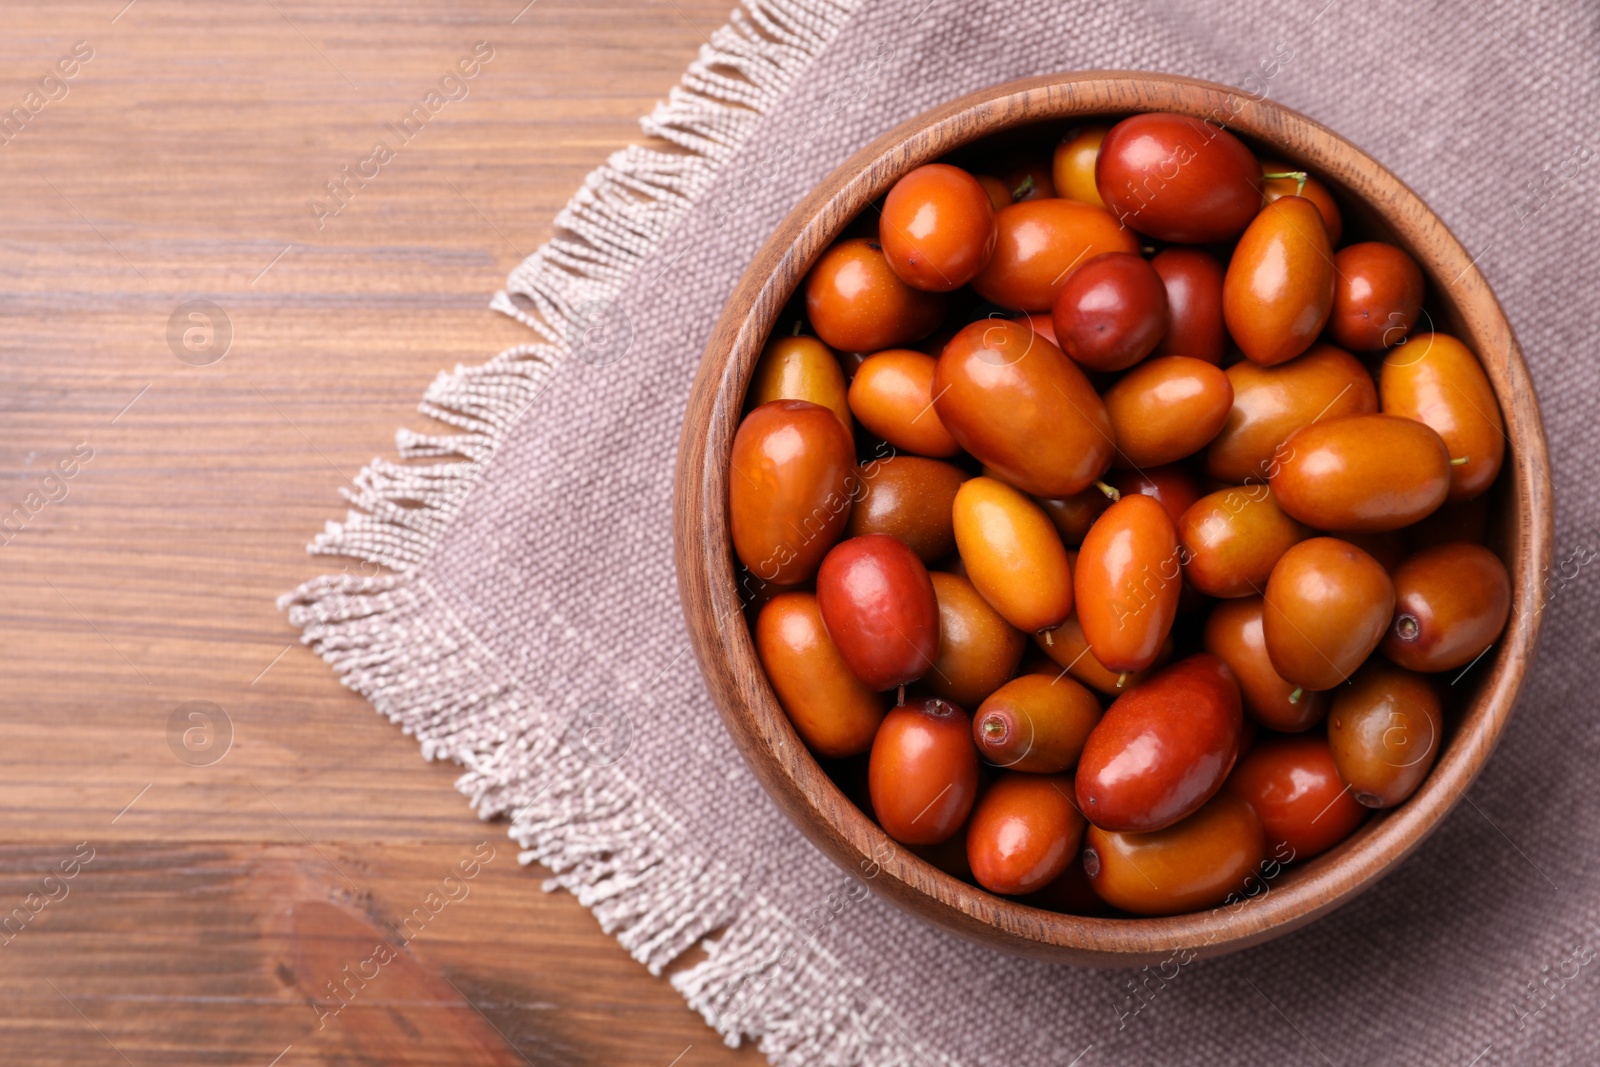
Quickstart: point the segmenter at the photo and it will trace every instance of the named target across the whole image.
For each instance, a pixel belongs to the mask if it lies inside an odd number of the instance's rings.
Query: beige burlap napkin
[[[1012,0],[762,0],[739,12],[644,126],[687,151],[625,150],[595,173],[560,218],[563,234],[516,270],[494,305],[529,322],[539,340],[437,380],[422,409],[459,427],[451,437],[400,434],[401,463],[376,460],[361,477],[349,516],[317,540],[314,551],[372,559],[396,572],[386,577],[329,576],[285,598],[307,641],[432,757],[459,761],[462,790],[483,815],[508,815],[511,834],[645,964],[658,970],[704,938],[710,954],[674,979],[690,1003],[729,1039],[754,1038],[777,1064],[1428,1064],[1593,1063],[1600,1059],[1600,808],[1595,501],[1600,468],[1597,174],[1600,37],[1592,9],[1471,0],[1463,4],[1363,0],[1047,3]],[[962,941],[895,911],[813,850],[768,801],[729,743],[701,683],[680,616],[670,542],[673,460],[687,390],[709,331],[741,269],[798,198],[871,137],[939,102],[1011,77],[1090,67],[1172,71],[1240,85],[1307,112],[1365,147],[1420,192],[1464,240],[1502,299],[1531,363],[1550,433],[1559,524],[1542,650],[1508,737],[1467,800],[1428,843],[1373,891],[1304,931],[1238,955],[1137,975],[1018,962]]]

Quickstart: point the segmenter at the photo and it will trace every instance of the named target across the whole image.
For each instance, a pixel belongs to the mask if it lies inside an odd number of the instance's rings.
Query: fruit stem
[[[1467,464],[1470,458],[1469,456],[1453,457],[1450,461],[1450,466],[1461,466]]]
[[[1116,688],[1120,689],[1124,687],[1124,686],[1128,677],[1128,672],[1123,672],[1117,677]]]
[[[905,685],[902,683],[898,688],[896,707],[904,706],[905,700]]]
[[[1046,646],[1049,647],[1053,647],[1053,642],[1052,631],[1047,629],[1047,630],[1042,631],[1041,635]]]
[[[1029,174],[1013,189],[1011,195],[1013,203],[1021,201],[1030,193],[1035,189],[1035,182],[1033,176]]]
[[[1296,196],[1302,195],[1308,180],[1308,174],[1304,171],[1267,172],[1262,175],[1262,180],[1293,179],[1297,182]]]
[[[1098,489],[1112,502],[1120,501],[1121,495],[1119,491],[1105,482],[1096,480],[1094,487]]]
[[[794,324],[792,332],[792,336],[796,337],[800,336],[802,325],[802,320],[797,319]]]
[[[1297,704],[1302,696],[1304,691],[1302,687],[1296,687],[1288,697],[1288,702],[1292,704]]]

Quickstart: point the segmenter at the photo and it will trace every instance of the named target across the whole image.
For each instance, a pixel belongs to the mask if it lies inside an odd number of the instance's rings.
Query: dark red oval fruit
[[[871,690],[885,690],[913,681],[927,671],[937,656],[939,645],[939,618],[934,588],[925,566],[910,548],[890,535],[872,534],[843,541],[825,556],[817,576],[817,600],[826,629],[852,673]]]
[[[1086,261],[1069,273],[1056,296],[1051,318],[1058,345],[1080,366],[1103,371],[1124,370],[1148,356],[1166,331],[1168,311],[1165,284],[1150,264],[1135,252],[1107,252]]]
[[[1318,733],[1289,737],[1274,737],[1263,740],[1241,760],[1228,780],[1226,789],[1251,803],[1262,823],[1269,851],[1285,859],[1306,860],[1325,851],[1346,838],[1362,822],[1368,812],[1352,796],[1339,774],[1328,741]]]
[[[1198,810],[1220,788],[1236,760],[1243,722],[1241,694],[1232,671],[1217,657],[1202,653],[1174,663],[1117,699],[1089,736],[1079,760],[1075,787],[1080,808],[1090,822],[1107,831],[1144,833],[1168,827]]]
[[[1230,240],[1242,233],[1261,207],[1260,172],[1256,158],[1242,142],[1220,127],[1186,115],[1152,112],[1132,116],[1113,125],[1102,144],[1096,165],[1096,185],[1110,213],[1132,229],[1166,241],[1188,244],[1205,244]]]

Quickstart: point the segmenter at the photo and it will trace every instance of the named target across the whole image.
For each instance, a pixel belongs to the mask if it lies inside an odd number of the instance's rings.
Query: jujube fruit
[[[1388,574],[1374,558],[1347,542],[1329,537],[1317,537],[1295,544],[1279,559],[1267,584],[1264,597],[1263,630],[1266,647],[1273,666],[1284,679],[1308,690],[1330,690],[1348,679],[1377,646],[1389,624],[1394,602],[1394,586]]]
[[[1241,692],[1230,668],[1218,658],[1202,652],[1169,666],[1119,697],[1091,732],[1080,755],[1076,777],[1076,799],[1086,818],[1099,828],[1141,834],[1165,828],[1197,811],[1222,785],[1237,758],[1242,718]]]
[[[1475,661],[1503,633],[1512,600],[1509,577],[1502,561],[1483,545],[1457,542],[1424,549],[1407,558],[1392,574],[1396,593],[1394,616],[1380,646],[1384,656],[1413,671],[1436,672],[1462,668]]]
[[[849,352],[873,352],[906,345],[930,334],[943,316],[944,298],[909,286],[890,268],[878,243],[862,237],[838,242],[823,253],[807,277],[805,284],[807,315],[818,336],[833,349]]]
[[[794,585],[808,580],[846,527],[852,502],[851,481],[854,471],[854,450],[849,433],[832,410],[807,401],[780,400],[762,404],[745,417],[736,433],[731,453],[729,480],[730,522],[733,545],[739,558],[759,579],[779,585]]]
[[[917,679],[930,668],[938,652],[938,610],[933,586],[925,567],[908,546],[890,536],[871,534],[841,542],[824,559],[817,575],[817,599],[826,628],[852,673],[871,690],[887,690]]]
[[[888,265],[905,283],[922,290],[945,292],[964,286],[987,262],[994,250],[996,238],[993,209],[988,194],[975,178],[960,168],[938,163],[921,166],[907,173],[892,187],[885,200],[879,222],[879,238]]]
[[[805,743],[818,754],[829,757],[845,757],[868,751],[885,713],[887,703],[882,695],[870,690],[854,677],[824,627],[815,595],[793,591],[776,596],[761,610],[756,627],[756,646],[762,665],[786,714]]]
[[[1235,136],[1220,127],[1189,116],[1170,113],[1143,113],[1126,118],[1112,126],[1101,144],[1096,165],[1096,185],[1109,211],[1129,227],[1161,240],[1187,244],[1227,241],[1240,235],[1260,209],[1260,171],[1255,157]]]
[[[970,734],[970,720],[962,709],[936,697],[890,709],[874,738],[868,768],[868,781],[873,810],[880,825],[891,838],[908,845],[935,845],[949,838],[964,824],[976,798],[979,782],[979,762]]]
[[[1071,779],[1065,776],[1006,773],[995,781],[976,804],[967,832],[967,852],[974,879],[983,887],[997,894],[1018,895],[1041,889],[1058,877],[1077,854],[1085,822],[1070,800]]]
[[[1039,774],[1054,774],[1075,767],[1087,737],[1103,715],[1099,700],[1086,687],[1063,673],[1059,674],[1024,674],[997,688],[979,705],[973,715],[974,742],[985,761],[1006,769]]]

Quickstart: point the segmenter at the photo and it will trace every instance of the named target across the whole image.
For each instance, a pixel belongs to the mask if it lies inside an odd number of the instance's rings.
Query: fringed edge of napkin
[[[580,757],[562,731],[472,628],[494,620],[462,617],[452,605],[465,602],[416,575],[518,418],[534,404],[549,373],[677,222],[771,107],[847,20],[858,0],[745,0],[641,127],[684,150],[677,153],[630,145],[593,173],[555,220],[557,235],[516,268],[490,305],[530,326],[544,341],[511,347],[483,365],[439,374],[418,406],[422,413],[458,429],[448,436],[397,431],[398,462],[376,457],[343,494],[352,506],[343,522],[331,522],[308,548],[313,555],[354,557],[394,573],[324,575],[279,599],[306,643],[375,708],[419,741],[425,759],[453,759],[467,768],[456,784],[484,820],[507,814],[524,863],[539,862],[556,873],[545,887],[569,889],[638,961],[657,974],[698,943],[707,957],[671,979],[686,999],[732,1046],[747,1035],[779,1066],[950,1063],[919,1049],[853,975],[780,911],[759,898],[742,900],[742,876],[729,857],[703,855],[684,814],[670,800],[611,768]]]

